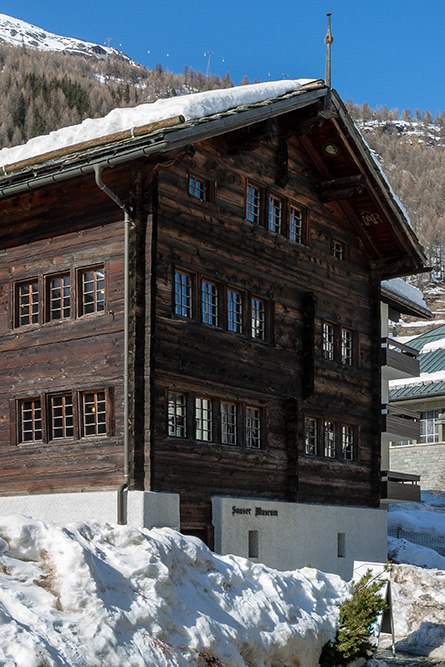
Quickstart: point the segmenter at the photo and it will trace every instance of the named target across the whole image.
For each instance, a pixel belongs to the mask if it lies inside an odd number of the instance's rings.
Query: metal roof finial
[[[331,32],[331,14],[330,11],[327,15],[328,19],[328,24],[327,33],[324,41],[327,46],[326,63],[325,82],[329,89],[331,88],[331,47],[333,39]]]

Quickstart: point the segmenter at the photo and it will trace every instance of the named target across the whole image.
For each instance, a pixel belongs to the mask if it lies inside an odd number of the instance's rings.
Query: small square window
[[[336,458],[336,423],[331,421],[325,421],[324,426],[324,453],[325,457],[330,458]]]
[[[89,436],[106,435],[107,428],[106,421],[106,400],[104,391],[95,391],[82,394],[83,420],[83,436]]]
[[[16,304],[17,308],[16,315],[16,326],[26,326],[26,325],[38,323],[39,319],[39,288],[37,279],[23,283],[16,286]]]
[[[48,320],[58,320],[71,317],[71,284],[70,273],[62,275],[48,278],[47,286],[48,302]]]
[[[312,456],[316,456],[318,453],[318,435],[317,420],[313,418],[305,418],[305,454]]]
[[[82,315],[93,313],[105,312],[105,277],[104,266],[80,271],[81,285],[80,283],[81,295],[81,300],[80,307]]]
[[[218,326],[218,290],[216,285],[206,280],[202,280],[202,322],[215,326]]]
[[[329,361],[333,361],[335,357],[335,330],[333,325],[327,322],[323,322],[323,357]]]
[[[334,258],[341,260],[345,260],[346,258],[346,244],[343,242],[336,239],[332,239],[331,253]]]
[[[252,338],[263,340],[265,339],[266,328],[265,315],[265,305],[263,301],[255,297],[251,297],[251,334]]]
[[[187,432],[186,425],[186,395],[170,392],[168,393],[168,435],[176,437],[186,437]]]
[[[246,220],[257,224],[260,222],[261,196],[260,189],[256,186],[250,183],[247,183],[246,190],[245,215]]]
[[[259,408],[255,407],[246,407],[245,428],[246,446],[252,448],[261,448],[261,412]]]
[[[42,412],[40,399],[25,399],[20,402],[20,443],[26,443],[38,441],[42,441]]]
[[[228,323],[228,330],[237,333],[243,333],[243,308],[242,297],[240,293],[234,290],[228,289],[227,294]]]
[[[282,225],[282,209],[283,211],[282,201],[278,198],[272,195],[269,195],[268,206],[268,230],[277,233],[281,233]]]
[[[236,445],[238,444],[237,439],[237,407],[235,403],[221,402],[221,440],[223,444]]]
[[[188,190],[190,195],[202,201],[208,200],[208,182],[205,180],[193,175],[189,175],[189,185]]]
[[[195,402],[195,431],[196,439],[204,441],[211,442],[213,438],[213,427],[212,429],[213,414],[212,401],[206,398],[196,397]]]

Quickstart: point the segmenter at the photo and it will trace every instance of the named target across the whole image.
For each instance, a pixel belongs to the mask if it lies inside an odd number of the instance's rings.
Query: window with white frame
[[[324,423],[324,453],[325,457],[330,458],[336,458],[336,423],[332,421],[326,420]]]
[[[237,431],[237,405],[234,403],[221,401],[221,441],[223,444],[236,445],[238,444]]]
[[[342,457],[344,461],[354,461],[354,427],[351,425],[342,424]]]
[[[342,328],[341,334],[342,338],[341,343],[341,353],[342,363],[349,366],[353,366],[353,333],[350,329]]]
[[[168,392],[168,434],[171,436],[184,438],[187,434],[186,423],[186,397],[183,393]]]
[[[268,204],[268,230],[277,233],[281,233],[282,225],[282,212],[283,208],[281,200],[273,195],[269,195]]]
[[[331,252],[332,256],[337,259],[342,260],[346,260],[346,244],[338,239],[332,239]]]
[[[323,357],[328,360],[333,361],[335,357],[335,328],[331,323],[327,322],[323,322]]]
[[[175,314],[191,318],[192,316],[192,283],[191,276],[186,273],[178,271],[175,271],[174,284],[174,292]]]
[[[218,290],[215,284],[204,279],[202,282],[202,322],[215,326],[218,326]]]
[[[255,297],[251,297],[251,334],[252,338],[264,340],[266,331],[265,323],[265,306],[264,301]]]
[[[316,456],[318,453],[318,426],[316,418],[307,417],[305,420],[305,454],[312,456]]]
[[[227,289],[227,308],[228,322],[227,320],[228,330],[237,333],[243,333],[243,308],[242,295],[238,292],[232,289]]]
[[[425,444],[438,442],[440,441],[439,422],[438,424],[439,415],[444,411],[440,410],[431,410],[433,411],[421,412],[420,419],[420,443]]]
[[[261,194],[259,188],[251,183],[247,183],[246,188],[245,214],[245,218],[249,221],[255,223],[259,223],[260,221]]]
[[[247,406],[245,416],[245,434],[246,446],[252,448],[261,448],[261,412],[260,408]]]
[[[213,440],[213,415],[212,402],[209,398],[197,397],[195,399],[195,435],[197,440],[205,441],[209,442]]]
[[[295,206],[291,205],[289,206],[288,223],[288,235],[290,240],[295,242],[301,244],[305,243],[305,235],[306,237],[305,228],[305,214],[304,210]]]

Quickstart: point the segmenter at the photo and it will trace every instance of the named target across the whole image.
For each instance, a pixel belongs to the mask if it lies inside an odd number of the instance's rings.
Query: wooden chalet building
[[[287,82],[285,91],[266,83],[164,101],[167,121],[151,122],[153,105],[145,105],[148,121],[141,127],[19,158],[13,148],[0,177],[0,513],[20,511],[46,519],[116,518],[116,502],[120,520],[147,526],[169,525],[202,537],[217,550],[257,558],[281,569],[311,564],[350,577],[353,561],[386,559],[386,514],[380,508],[381,377],[380,280],[424,271],[425,257],[401,207],[337,95],[322,82]],[[203,108],[190,118],[168,110],[196,102]]]

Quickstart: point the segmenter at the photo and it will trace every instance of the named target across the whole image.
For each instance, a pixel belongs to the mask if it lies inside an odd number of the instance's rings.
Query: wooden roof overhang
[[[277,119],[283,131],[296,134],[318,170],[320,182],[320,196],[323,201],[339,206],[368,250],[372,267],[382,279],[425,271],[426,258],[403,210],[387,181],[336,92],[329,90],[323,82],[317,81],[280,97],[239,107],[220,113],[185,122],[181,116],[49,153],[0,168],[0,208],[2,199],[13,197],[72,178],[92,174],[97,166],[108,168],[141,158],[151,157],[157,161],[169,160],[174,153],[205,139],[223,140],[230,135],[248,146],[250,141],[267,134],[271,122]],[[330,146],[338,147],[338,154],[329,154],[326,149]]]

